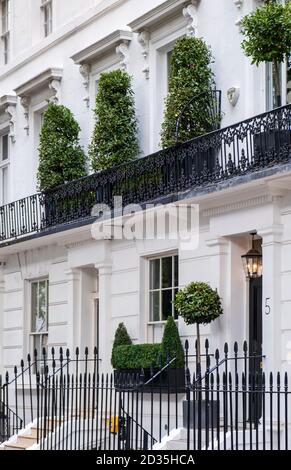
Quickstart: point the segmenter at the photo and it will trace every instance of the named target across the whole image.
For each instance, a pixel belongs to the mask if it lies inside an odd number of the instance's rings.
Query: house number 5
[[[271,298],[266,298],[265,303],[265,313],[266,315],[270,315],[271,311],[271,306],[269,304],[269,300],[270,302]]]

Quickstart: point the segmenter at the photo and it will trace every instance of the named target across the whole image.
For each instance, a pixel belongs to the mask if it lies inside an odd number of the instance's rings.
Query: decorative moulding
[[[16,143],[16,131],[15,133],[16,125],[16,113],[17,97],[13,95],[5,95],[0,98],[0,113],[5,113],[8,115],[9,121],[9,135],[12,143]]]
[[[187,28],[187,35],[189,36],[193,36],[193,37],[198,35],[198,24],[197,9],[199,2],[199,0],[192,0],[191,4],[187,5],[183,10],[183,15],[186,19],[188,24],[187,25],[186,30]]]
[[[129,27],[133,30],[131,31],[139,33],[145,30],[150,30],[166,20],[169,17],[180,11],[185,7],[191,2],[183,0],[167,0],[160,5],[129,23]]]
[[[233,86],[227,90],[227,96],[230,103],[233,107],[236,106],[237,103],[240,95],[240,87],[236,86]]]
[[[149,79],[150,72],[149,63],[148,58],[149,60],[149,51],[150,33],[146,30],[139,32],[138,35],[138,40],[142,48],[142,54],[145,62],[145,66],[143,70],[143,72],[145,75],[146,79]]]
[[[29,96],[23,96],[21,99],[21,104],[23,108],[24,112],[25,123],[25,127],[24,128],[28,136],[29,134],[30,127],[29,120],[29,110],[31,99]]]
[[[80,65],[87,64],[91,64],[99,59],[103,56],[111,51],[116,51],[116,48],[122,44],[128,44],[132,39],[132,32],[129,30],[116,30],[111,34],[80,51],[72,56],[70,57],[76,64]]]
[[[49,68],[18,87],[14,91],[20,98],[25,97],[30,97],[32,96],[41,89],[45,88],[49,88],[54,92],[53,101],[58,102],[60,101],[60,83],[62,79],[63,71],[61,68]]]
[[[238,9],[242,9],[241,8],[243,4],[243,0],[234,0],[234,3]]]
[[[89,94],[90,76],[91,68],[90,64],[81,64],[79,68],[80,73],[83,79],[83,85],[85,89],[86,93],[86,94],[84,97],[84,101],[89,109],[90,105],[90,98]]]

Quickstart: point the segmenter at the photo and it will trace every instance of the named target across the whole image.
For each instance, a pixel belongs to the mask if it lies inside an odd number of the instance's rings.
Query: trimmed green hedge
[[[159,367],[159,360],[161,356],[161,344],[134,344],[136,345],[117,346],[113,349],[112,354],[112,365],[114,369],[146,369],[152,367]]]

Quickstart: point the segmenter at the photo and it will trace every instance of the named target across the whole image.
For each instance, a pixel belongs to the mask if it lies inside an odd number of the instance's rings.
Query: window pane
[[[8,200],[8,168],[6,167],[2,169],[2,196],[2,204],[7,204]]]
[[[178,256],[175,256],[174,259],[174,285],[175,287],[179,285],[178,270]]]
[[[160,293],[159,291],[157,292],[151,292],[150,295],[150,321],[159,321],[160,319],[159,311],[160,309]]]
[[[2,156],[1,154],[2,161],[3,161],[7,160],[9,155],[8,152],[8,135],[3,135],[2,138]]]
[[[165,321],[166,321],[169,316],[172,316],[172,289],[168,289],[170,290],[166,290],[162,291],[162,320]]]
[[[47,331],[47,281],[41,281],[39,284],[39,307],[37,325],[37,331]]]
[[[150,263],[150,288],[151,290],[160,288],[160,259],[155,259],[157,260],[151,260]]]
[[[32,332],[46,332],[48,329],[48,283],[45,279],[44,281],[36,282],[32,283]]]
[[[37,294],[38,288],[38,284],[36,283],[32,283],[31,288],[31,311],[32,319],[31,328],[32,332],[35,332],[36,331],[36,327],[37,309],[37,300],[38,296]]]
[[[166,258],[162,258],[162,288],[172,287],[172,257],[168,257]]]

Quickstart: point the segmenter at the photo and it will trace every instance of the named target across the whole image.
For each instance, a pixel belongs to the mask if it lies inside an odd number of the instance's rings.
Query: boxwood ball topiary
[[[219,317],[223,312],[220,298],[216,290],[212,289],[208,283],[198,282],[191,283],[183,289],[179,290],[174,301],[175,307],[183,318],[186,324],[207,324]]]
[[[179,290],[175,298],[174,303],[175,307],[184,320],[186,324],[190,325],[192,324],[196,324],[197,336],[197,365],[201,363],[200,331],[199,326],[201,324],[207,324],[216,319],[223,313],[223,311],[220,298],[216,290],[212,289],[207,283],[201,282],[192,282],[183,289]]]
[[[290,2],[278,2],[269,0],[247,15],[242,19],[241,26],[241,32],[244,37],[241,45],[245,55],[251,58],[252,63],[257,65],[264,62],[272,62],[274,70],[273,76],[276,101],[275,106],[281,106],[281,72],[280,63],[284,62],[286,57],[290,53],[291,45],[291,6]]]

